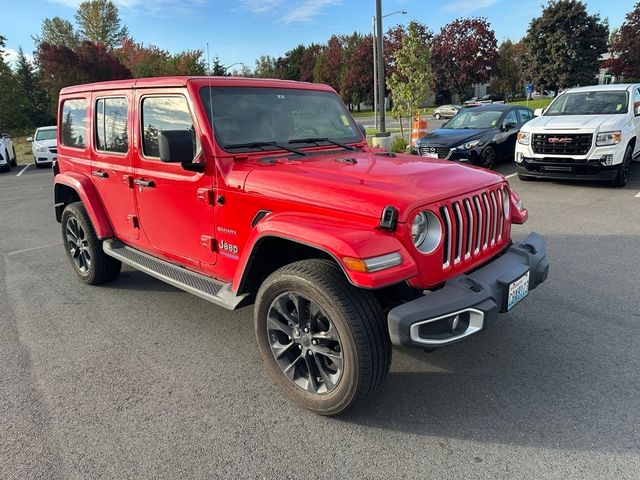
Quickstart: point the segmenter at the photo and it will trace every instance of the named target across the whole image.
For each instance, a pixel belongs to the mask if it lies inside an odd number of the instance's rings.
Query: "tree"
[[[36,45],[44,42],[53,45],[63,45],[70,48],[74,48],[79,42],[79,37],[71,22],[56,16],[51,19],[47,18],[42,21],[41,34],[32,37]]]
[[[383,52],[385,67],[385,75],[389,77],[395,73],[396,69],[396,53],[402,46],[407,34],[409,28],[402,25],[396,25],[395,27],[391,27],[383,37]],[[417,31],[421,43],[430,46],[433,40],[433,35],[426,25],[416,21],[411,22]]]
[[[600,57],[607,50],[608,26],[606,21],[601,21],[599,15],[589,15],[583,2],[579,0],[549,0],[540,17],[533,19],[523,40],[526,49],[525,58],[525,72],[537,87],[553,89],[592,84],[600,66]]]
[[[47,108],[48,100],[46,92],[40,87],[37,73],[34,66],[25,55],[21,47],[18,50],[15,73],[19,93],[16,102],[20,105],[20,109],[26,117],[27,122],[25,126],[34,126],[48,124],[55,121],[55,117],[51,117],[47,112]]]
[[[494,32],[485,18],[471,18],[469,19],[458,19],[444,26],[433,41],[432,58],[433,76],[435,81],[434,88],[443,89],[465,96],[473,84],[488,82],[497,57],[497,43]]]
[[[329,85],[339,92],[343,67],[344,42],[344,38],[333,35],[329,40],[327,44],[323,49],[318,58],[314,70],[314,81],[317,83],[324,83]]]
[[[388,80],[388,85],[393,97],[393,115],[400,119],[401,131],[403,135],[402,117],[412,117],[418,110],[431,94],[430,87],[432,83],[432,70],[430,65],[431,53],[420,28],[414,21],[408,25],[407,34],[402,41],[402,46],[395,52],[395,61],[396,71],[392,73]]]
[[[140,78],[158,76],[183,75],[205,75],[206,67],[201,50],[185,51],[171,55],[168,51],[161,49],[155,45],[145,46],[141,43],[137,43],[129,37],[122,40],[121,45],[114,53],[118,58],[131,72],[134,78]]]
[[[275,64],[276,60],[272,57],[268,55],[261,55],[256,61],[256,66],[254,70],[254,76],[261,78],[277,78],[276,73],[276,66]]]
[[[524,51],[524,45],[520,42],[514,44],[511,40],[506,40],[499,46],[496,65],[493,71],[493,77],[491,83],[491,90],[501,94],[505,99],[514,96],[520,92],[523,92],[523,80],[522,75]]]
[[[612,57],[604,62],[603,66],[615,74],[623,74],[630,81],[640,80],[640,2],[635,5],[633,10],[626,15],[625,20],[617,32],[612,33],[612,39],[610,51]]]
[[[83,40],[88,40],[102,45],[108,50],[112,50],[120,45],[121,41],[128,36],[128,31],[126,27],[121,25],[118,9],[111,0],[84,0],[79,6],[75,16],[79,29],[79,33]]]
[[[131,78],[131,71],[121,63],[119,59],[102,45],[84,41],[79,44],[74,50],[64,46],[45,43],[40,44],[36,53],[36,58],[42,79],[41,83],[49,97],[48,113],[55,116],[57,109],[57,100],[60,89],[67,86],[84,83]]]
[[[307,46],[302,56],[300,63],[300,71],[299,80],[306,82],[313,82],[314,79],[313,76],[314,69],[318,58],[322,50],[322,45],[314,43]]]
[[[372,39],[371,35],[364,36],[355,32],[348,38],[344,52],[344,64],[339,93],[348,106],[356,105],[359,111],[361,102],[373,102],[373,91],[372,66],[373,62],[372,43]]]

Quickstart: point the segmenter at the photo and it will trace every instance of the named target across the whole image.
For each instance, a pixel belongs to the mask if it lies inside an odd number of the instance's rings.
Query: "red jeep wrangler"
[[[270,374],[294,401],[317,413],[333,416],[370,397],[385,378],[391,360],[391,344],[430,349],[460,341],[485,328],[501,312],[507,312],[549,275],[544,239],[532,232],[521,244],[510,241],[511,223],[524,223],[528,212],[502,176],[479,168],[368,149],[365,136],[334,91],[328,86],[298,82],[233,78],[188,78],[176,77],[118,81],[63,88],[59,99],[58,159],[54,169],[56,219],[61,223],[65,249],[75,271],[85,283],[98,284],[115,279],[123,262],[229,310],[255,301],[255,332],[260,353]]]

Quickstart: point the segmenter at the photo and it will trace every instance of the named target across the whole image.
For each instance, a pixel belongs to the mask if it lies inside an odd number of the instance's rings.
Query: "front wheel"
[[[496,163],[496,156],[495,149],[491,146],[487,146],[481,153],[481,166],[486,169],[490,170],[494,168]]]
[[[11,162],[11,165],[15,167],[17,167],[17,157],[14,146],[12,144],[12,152],[13,158]]]
[[[633,147],[629,145],[626,150],[624,156],[623,161],[618,170],[616,177],[609,183],[615,187],[624,187],[628,182],[630,174],[631,163],[632,159],[633,151]]]
[[[115,278],[120,273],[121,262],[105,254],[102,247],[102,243],[96,235],[89,217],[82,203],[76,202],[66,206],[63,212],[61,220],[63,241],[66,253],[76,273],[83,282],[94,285],[105,283]]]
[[[434,117],[436,120],[440,120],[441,119],[441,115],[440,113],[436,113],[434,116]]]
[[[351,285],[336,264],[324,260],[306,260],[284,266],[272,274],[264,282],[257,293],[254,322],[255,332],[261,356],[270,374],[276,382],[297,404],[318,414],[330,416],[341,414],[358,403],[369,399],[383,381],[389,368],[391,356],[391,347],[382,312],[374,296]]]

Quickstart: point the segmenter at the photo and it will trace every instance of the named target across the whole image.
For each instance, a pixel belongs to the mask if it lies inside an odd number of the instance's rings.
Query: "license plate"
[[[438,154],[435,152],[426,152],[421,156],[428,158],[433,158],[437,159],[438,158]]]
[[[529,285],[530,271],[527,271],[527,273],[509,284],[508,292],[507,307],[506,311],[510,310],[527,296],[529,292]]]

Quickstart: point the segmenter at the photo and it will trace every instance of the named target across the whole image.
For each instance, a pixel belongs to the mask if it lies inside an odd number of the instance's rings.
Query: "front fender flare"
[[[114,236],[114,232],[105,210],[94,186],[89,178],[84,175],[74,172],[68,172],[59,174],[54,177],[54,197],[56,209],[64,206],[61,201],[61,193],[60,186],[63,185],[72,189],[77,193],[91,220],[97,237],[101,239],[109,238]]]
[[[393,233],[383,231],[372,226],[358,225],[342,220],[330,218],[324,216],[300,213],[277,213],[268,215],[255,226],[250,235],[239,261],[238,268],[234,277],[232,287],[233,291],[237,291],[245,281],[253,261],[260,261],[254,257],[260,242],[268,238],[280,238],[315,248],[330,255],[340,266],[351,283],[358,287],[369,289],[377,289],[407,280],[417,274],[417,267],[412,257]],[[376,272],[369,273],[355,272],[346,268],[343,259],[349,257],[365,259],[386,254],[398,251],[403,259],[400,265]]]

